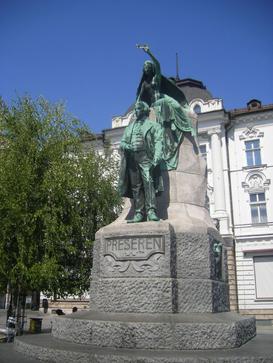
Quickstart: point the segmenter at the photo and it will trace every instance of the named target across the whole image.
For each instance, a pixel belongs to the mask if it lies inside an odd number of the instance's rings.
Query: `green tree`
[[[79,294],[88,289],[92,259],[91,246],[97,230],[114,219],[119,211],[121,203],[114,181],[117,180],[117,163],[109,156],[99,156],[94,150],[82,151],[81,134],[86,131],[79,122],[65,113],[62,104],[52,105],[43,99],[33,100],[27,97],[16,100],[13,106],[7,107],[2,100],[0,106],[0,283],[2,287],[9,282],[14,295],[25,295],[28,290],[38,290],[61,296],[69,294]]]

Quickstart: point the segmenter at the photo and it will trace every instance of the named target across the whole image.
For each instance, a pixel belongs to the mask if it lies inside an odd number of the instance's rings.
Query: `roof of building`
[[[100,139],[104,138],[103,137],[103,133],[99,133],[93,134],[93,133],[88,131],[84,131],[80,136],[81,137],[81,141],[83,142],[92,141]]]
[[[247,107],[238,109],[234,109],[229,111],[231,117],[233,118],[240,115],[252,113],[257,112],[262,112],[266,111],[273,110],[273,104],[264,105],[263,107],[262,102],[256,99],[253,99],[248,102],[247,103]]]
[[[206,87],[201,81],[192,79],[191,78],[188,78],[184,79],[175,79],[176,84],[183,92],[189,104],[193,99],[194,99],[198,98],[207,101],[213,98],[212,94],[208,91]]]

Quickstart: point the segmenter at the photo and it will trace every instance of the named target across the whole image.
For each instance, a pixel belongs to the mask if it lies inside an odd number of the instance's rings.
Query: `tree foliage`
[[[91,264],[92,263],[91,246],[97,230],[114,219],[119,210],[121,201],[116,190],[114,182],[117,178],[116,162],[108,157],[100,156],[93,150],[82,152],[81,135],[84,130],[79,122],[65,113],[62,104],[52,105],[43,99],[33,100],[25,96],[8,108],[1,100],[0,109],[0,284],[4,285],[8,282],[12,287],[22,291],[39,290],[64,296],[68,294],[78,294],[88,289]]]

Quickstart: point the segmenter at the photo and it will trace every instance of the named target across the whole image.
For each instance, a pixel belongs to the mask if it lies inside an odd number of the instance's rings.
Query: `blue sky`
[[[133,102],[146,55],[135,47],[135,43],[148,43],[151,49],[160,61],[163,75],[175,76],[175,53],[179,54],[180,78],[192,78],[201,80],[215,97],[223,98],[225,109],[241,108],[252,98],[260,99],[263,104],[273,103],[273,1],[267,0],[93,0],[0,0],[0,95],[8,102],[20,95],[28,94],[35,98],[41,95],[53,102],[64,101],[68,111],[86,123],[95,133],[111,126],[111,116],[123,114]]]

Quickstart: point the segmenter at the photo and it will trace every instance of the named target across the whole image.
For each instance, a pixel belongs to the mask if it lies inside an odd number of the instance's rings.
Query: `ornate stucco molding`
[[[198,106],[199,106],[200,110],[200,113],[210,112],[214,111],[218,111],[223,109],[223,100],[221,99],[217,99],[217,98],[206,101],[198,98],[197,99],[193,99],[189,104],[190,108],[194,113],[195,111],[195,107]]]
[[[260,138],[264,136],[264,132],[260,131],[259,129],[254,126],[247,126],[246,131],[245,129],[239,137],[240,140],[243,140],[255,138]]]
[[[221,125],[217,126],[216,126],[208,130],[207,129],[207,133],[210,137],[211,136],[215,134],[219,135],[220,133],[221,135],[222,129]]]
[[[266,178],[266,176],[261,172],[257,171],[253,171],[248,174],[244,182],[242,182],[242,186],[246,192],[250,193],[253,192],[263,192],[268,189],[269,189],[269,185],[271,184],[271,180]]]
[[[123,127],[127,126],[130,122],[133,116],[133,111],[132,111],[123,116],[117,116],[112,118],[112,128]]]

